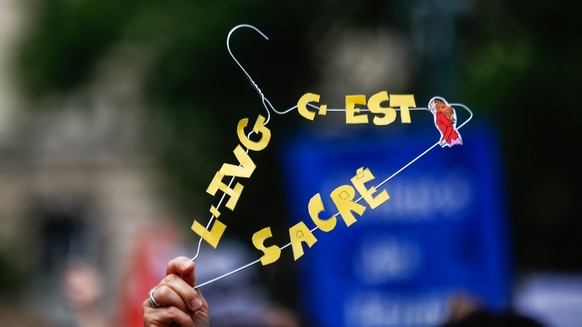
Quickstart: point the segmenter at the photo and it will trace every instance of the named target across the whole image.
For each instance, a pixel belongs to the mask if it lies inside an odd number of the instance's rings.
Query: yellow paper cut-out
[[[315,112],[309,111],[307,108],[307,104],[311,102],[319,102],[320,96],[316,94],[312,93],[305,93],[298,101],[297,106],[299,114],[305,118],[309,120],[314,120],[315,116]],[[326,115],[327,111],[327,105],[320,105],[318,115]]]
[[[350,226],[357,221],[352,212],[356,212],[361,217],[366,209],[366,207],[354,201],[355,195],[355,191],[353,187],[348,185],[342,185],[331,192],[330,196],[338,210],[346,225]]]
[[[318,241],[313,234],[305,224],[302,220],[289,229],[289,234],[295,261],[304,255],[302,244],[304,241],[310,248]]]
[[[401,123],[411,123],[410,108],[416,107],[416,102],[415,104],[414,96],[409,94],[394,94],[391,95],[390,104],[395,107],[399,107],[401,115]]]
[[[226,225],[216,218],[212,226],[211,230],[208,230],[195,219],[192,225],[190,228],[204,240],[214,248],[216,249],[221,238],[226,228]]]
[[[386,190],[382,190],[376,198],[371,196],[377,191],[375,187],[366,188],[365,183],[372,181],[375,178],[369,169],[359,168],[354,176],[351,180],[356,189],[349,185],[343,185],[338,187],[330,193],[330,197],[348,227],[357,221],[353,215],[352,211],[361,216],[364,212],[366,207],[354,201],[357,189],[362,197],[366,196],[371,207],[376,206],[388,200],[389,196]],[[317,242],[317,238],[313,234],[312,230],[319,229],[328,233],[335,228],[337,220],[335,215],[327,219],[321,219],[317,216],[325,210],[320,193],[313,196],[309,202],[308,210],[311,218],[317,227],[310,231],[305,222],[301,221],[289,228],[290,245],[292,246],[294,260],[297,260],[304,255],[302,243],[305,242],[310,248]],[[263,265],[271,264],[279,259],[281,248],[275,245],[265,248],[264,243],[267,239],[272,237],[270,226],[255,233],[252,238],[253,244],[257,250],[264,252],[260,260]]]
[[[207,188],[206,192],[214,196],[219,189],[230,197],[225,206],[233,211],[234,211],[237,202],[241,194],[243,189],[243,185],[237,182],[234,188],[230,188],[227,184],[223,183],[223,178],[226,176],[220,171],[216,172],[214,177]]]
[[[244,128],[248,125],[248,118],[245,118],[240,121],[237,128],[237,134],[242,145],[244,145],[247,149],[255,151],[260,151],[264,149],[268,144],[271,137],[271,133],[269,129],[264,125],[265,121],[265,117],[259,115],[255,124],[252,131],[257,134],[261,134],[261,138],[257,141],[253,141],[248,138],[244,132]]]
[[[232,176],[236,177],[249,178],[253,172],[255,170],[256,166],[246,151],[239,145],[237,145],[233,152],[238,160],[239,161],[239,165],[224,163],[220,170],[221,173],[227,176]]]
[[[262,265],[267,265],[272,263],[276,261],[280,258],[281,252],[281,248],[275,245],[267,247],[264,246],[264,241],[269,238],[273,237],[270,226],[260,230],[253,234],[252,238],[252,242],[256,249],[261,251],[265,254],[260,258]]]
[[[375,125],[382,126],[391,124],[396,120],[397,114],[395,107],[401,112],[401,123],[411,123],[410,112],[410,108],[414,108],[416,105],[413,94],[394,94],[389,96],[387,91],[381,91],[371,96],[367,102],[365,95],[347,95],[345,98],[345,112],[346,124],[367,124],[369,120],[367,112],[372,113],[373,117],[372,121]],[[320,99],[320,95],[313,93],[305,93],[297,102],[297,110],[300,115],[305,118],[313,121],[316,115],[316,111],[310,111],[307,107],[318,108],[317,115],[326,115],[328,111],[327,104],[319,104]],[[390,104],[386,107],[381,105],[386,102]],[[363,107],[367,105],[367,109]]]
[[[209,194],[215,196],[219,189],[224,193],[223,198],[228,195],[229,198],[225,206],[233,212],[244,188],[243,185],[237,182],[233,188],[228,186],[232,183],[226,184],[223,181],[224,177],[229,176],[232,182],[235,177],[250,178],[256,167],[256,166],[246,151],[238,144],[233,151],[236,157],[239,162],[238,166],[226,163],[221,166],[220,170],[216,172],[206,191]],[[267,146],[271,137],[271,132],[265,125],[265,117],[259,115],[253,127],[252,131],[261,137],[258,141],[253,141],[245,134],[244,130],[248,123],[249,119],[245,118],[240,120],[237,126],[237,133],[239,140],[247,149],[255,151],[261,151]],[[213,226],[210,231],[194,219],[191,229],[215,249],[226,228],[225,224],[217,220],[214,224],[218,223],[218,226]],[[218,217],[220,213],[216,207],[211,206],[210,212],[214,217]]]
[[[373,197],[373,195],[378,190],[374,187],[367,189],[364,183],[371,181],[375,178],[369,169],[358,168],[356,175],[352,179],[351,177],[351,182],[358,191],[369,205],[371,209],[375,209],[378,206],[386,201],[390,198],[386,190],[383,190],[377,197]]]
[[[388,125],[395,121],[397,114],[395,109],[391,107],[382,107],[381,104],[389,101],[388,91],[383,91],[373,95],[368,101],[368,106],[371,112],[375,114],[380,114],[384,116],[376,116],[372,119],[374,124],[380,126]]]
[[[321,197],[322,196],[318,193],[312,197],[309,202],[308,207],[308,211],[310,216],[312,220],[319,229],[325,232],[329,232],[335,228],[337,221],[337,217],[333,216],[327,219],[319,219],[318,214],[324,211],[324,206]]]
[[[346,119],[346,124],[368,124],[368,118],[367,114],[360,114],[360,109],[355,106],[358,105],[362,105],[362,106],[366,105],[366,99],[365,95],[351,95],[346,97],[345,101]]]

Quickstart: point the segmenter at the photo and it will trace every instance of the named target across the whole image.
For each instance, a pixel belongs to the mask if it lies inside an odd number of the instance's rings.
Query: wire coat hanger
[[[267,112],[267,117],[263,125],[266,126],[270,120],[271,111],[280,115],[286,114],[297,108],[297,105],[283,111],[279,111],[272,105],[247,71],[237,59],[234,55],[230,47],[230,40],[234,32],[241,28],[249,28],[257,32],[264,38],[268,40],[267,36],[257,28],[248,24],[239,24],[232,28],[228,34],[226,43],[229,54],[243,72],[261,99],[262,104]],[[415,162],[437,146],[440,143],[438,142],[429,147],[419,155],[374,187],[379,188]],[[198,288],[204,286],[228,276],[243,270],[260,262],[262,260],[258,259],[217,277],[194,286],[194,288]],[[459,107],[464,109],[469,113],[469,117],[456,128],[461,128],[473,118],[473,113],[466,105],[459,103],[449,103],[450,106]],[[198,258],[203,238],[199,238],[196,254],[191,260],[194,261]],[[216,217],[213,213],[205,229],[209,229]],[[224,192],[215,209],[219,209],[226,196]],[[421,110],[430,111],[427,107],[408,108],[415,111]],[[327,109],[327,111],[334,112],[346,111],[344,107],[338,109]],[[314,109],[319,109],[319,107],[311,103],[307,104]],[[230,188],[235,178],[234,175],[227,186]],[[279,248],[282,250],[290,246],[291,242]],[[354,201],[358,204],[363,198],[363,196]],[[313,232],[319,229],[317,226],[310,230]],[[368,111],[368,109],[361,108],[360,111]],[[337,212],[334,217],[338,216],[340,212]],[[253,132],[251,130],[249,137]],[[399,110],[397,107],[395,110]]]

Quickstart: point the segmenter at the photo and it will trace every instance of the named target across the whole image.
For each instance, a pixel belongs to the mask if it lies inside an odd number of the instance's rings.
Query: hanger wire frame
[[[254,30],[267,40],[267,36],[257,28],[248,24],[239,24],[231,29],[227,37],[226,43],[229,54],[245,75],[261,99],[263,106],[267,112],[267,117],[262,126],[266,126],[270,121],[271,111],[279,115],[284,115],[298,108],[294,106],[282,111],[277,110],[266,97],[255,82],[250,75],[234,55],[230,47],[230,38],[235,31],[241,28],[249,28]],[[377,185],[375,186],[376,190],[392,179],[425,155],[439,145],[438,141],[430,146],[420,154]],[[260,262],[260,258],[224,274],[194,286],[195,289],[199,288],[241,271]],[[455,129],[459,130],[473,118],[472,110],[462,103],[448,103],[452,107],[458,107],[464,109],[469,113],[469,117]],[[199,256],[203,239],[200,237],[197,247],[196,254],[190,260],[195,261]],[[206,226],[206,231],[211,227],[216,218],[213,213]],[[215,208],[218,210],[221,206],[227,194],[224,192]],[[328,108],[327,112],[345,112],[345,108]],[[412,111],[430,111],[425,107],[409,108]],[[233,175],[228,184],[229,189],[235,179]],[[290,246],[291,242],[279,248],[283,250]],[[315,109],[319,109],[318,106],[308,103],[307,105]],[[310,230],[312,233],[320,228],[316,226]],[[359,203],[364,197],[360,197],[353,202]],[[360,111],[365,112],[370,110],[362,108]],[[251,131],[247,136],[250,137],[255,131]],[[338,212],[331,217],[336,217],[340,214]],[[398,112],[401,109],[395,108]],[[250,150],[246,149],[247,154]]]

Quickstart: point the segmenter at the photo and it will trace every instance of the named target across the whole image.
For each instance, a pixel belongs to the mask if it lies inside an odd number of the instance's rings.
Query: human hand
[[[166,275],[156,287],[152,288],[149,298],[144,301],[142,305],[143,318],[145,327],[168,327],[172,326],[189,327],[209,327],[209,309],[206,301],[199,290],[193,288],[195,284],[194,263],[191,259],[183,256],[172,259],[168,264],[166,271]]]

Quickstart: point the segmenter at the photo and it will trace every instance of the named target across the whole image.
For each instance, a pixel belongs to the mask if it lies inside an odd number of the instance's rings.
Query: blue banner
[[[381,186],[378,191],[385,189],[391,198],[375,209],[367,208],[362,216],[355,215],[358,221],[348,228],[339,217],[336,229],[327,233],[317,229],[314,234],[318,241],[310,248],[304,245],[305,255],[297,261],[303,313],[318,326],[333,327],[437,326],[447,319],[450,302],[458,293],[469,294],[493,311],[508,308],[510,288],[510,262],[507,231],[507,217],[498,142],[492,129],[485,125],[469,126],[460,130],[465,145],[448,148],[436,147]],[[326,137],[314,132],[302,132],[290,137],[281,155],[292,223],[302,220],[311,228],[315,226],[308,216],[307,207],[310,198],[317,193],[321,194],[326,210],[320,217],[329,217],[338,212],[328,194],[339,186],[349,183],[359,167],[369,168],[375,177],[366,187],[374,186],[386,179],[438,141],[438,133],[434,127],[426,125],[420,134],[416,125],[402,131],[382,134],[366,131]]]

